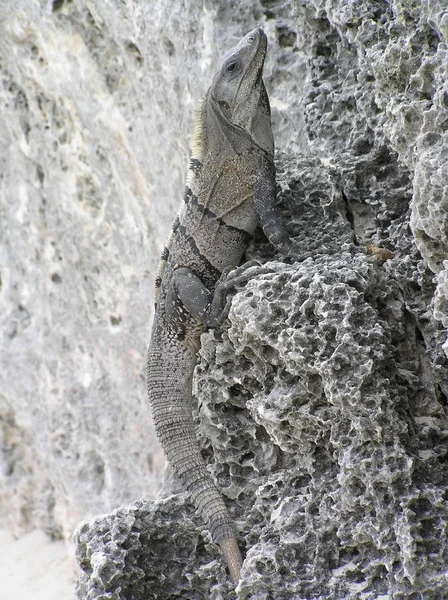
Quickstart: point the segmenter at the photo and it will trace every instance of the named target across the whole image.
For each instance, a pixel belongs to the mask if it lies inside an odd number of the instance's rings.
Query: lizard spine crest
[[[205,328],[220,326],[229,282],[225,275],[239,265],[253,232],[260,221],[268,238],[279,247],[282,242],[286,248],[286,228],[276,213],[274,151],[269,104],[262,77],[267,41],[262,29],[256,29],[245,36],[224,60],[196,113],[191,156],[183,203],[162,256],[156,281],[156,307],[147,364],[147,387],[156,431],[172,469],[177,474],[210,531],[214,542],[220,545],[233,581],[238,582],[242,562],[233,522],[224,501],[205,464],[197,440],[192,415],[192,381],[201,334]],[[241,276],[234,276],[235,282],[242,281]]]

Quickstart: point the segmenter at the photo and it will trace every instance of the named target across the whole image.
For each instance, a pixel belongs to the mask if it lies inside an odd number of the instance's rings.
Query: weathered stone
[[[245,560],[238,598],[439,599],[446,595],[447,548],[448,244],[447,102],[448,18],[445,1],[254,1],[220,3],[110,2],[21,1],[0,6],[1,97],[4,109],[0,121],[1,301],[1,422],[3,441],[1,496],[5,515],[16,529],[42,526],[55,535],[68,535],[76,520],[152,494],[162,462],[150,431],[143,378],[154,267],[181,194],[196,101],[209,85],[218,57],[249,29],[262,24],[270,41],[266,73],[277,151],[279,203],[298,244],[315,255],[299,265],[285,265],[259,232],[247,255],[269,261],[274,272],[257,277],[236,293],[224,331],[205,333],[196,378],[199,434],[204,455],[236,521]],[[81,571],[78,598],[229,598],[230,585],[216,549],[183,493],[152,502],[140,502],[84,524],[76,536]]]
[[[144,380],[146,346],[148,342],[154,272],[181,193],[193,118],[193,103],[206,86],[192,93],[185,89],[185,66],[191,64],[190,85],[202,79],[203,44],[191,38],[189,52],[183,51],[191,24],[204,29],[209,19],[197,6],[182,21],[182,36],[177,29],[182,15],[161,2],[144,7],[136,3],[82,2],[21,0],[0,5],[0,238],[0,333],[1,338],[0,403],[2,449],[0,491],[3,517],[17,533],[39,526],[50,534],[70,538],[77,522],[143,496],[154,496],[164,461],[151,427]]]
[[[150,598],[174,598],[182,589],[182,598],[198,599],[219,598],[223,590],[231,591],[231,584],[225,581],[225,573],[215,546],[201,535],[201,525],[193,509],[187,502],[184,493],[154,503],[138,502],[104,517],[99,517],[81,527],[76,534],[78,562],[89,576],[78,579],[77,597],[116,600],[120,598],[131,598],[135,600]],[[221,582],[218,593],[212,591],[217,584],[218,577]]]
[[[422,280],[421,264],[415,251],[379,264],[357,241],[359,236],[332,170],[316,160],[280,155],[278,172],[279,198],[302,250],[315,249],[315,257],[295,266],[268,262],[274,272],[254,278],[234,296],[228,326],[222,333],[211,331],[203,336],[195,388],[199,404],[199,433],[203,452],[235,518],[246,557],[237,598],[383,598],[441,597],[446,585],[443,569],[447,559],[446,446],[447,436],[445,403],[447,364],[435,341],[439,327],[424,309],[423,293],[413,294],[412,310],[406,300],[411,292],[429,285]],[[210,554],[209,571],[205,571],[203,547],[197,549],[196,563],[186,559],[184,571],[162,589],[138,577],[138,569],[174,573],[178,567],[179,549],[156,555],[151,567],[146,567],[145,549],[132,551],[138,563],[124,573],[137,583],[131,592],[147,597],[192,596],[184,581],[193,568],[197,598],[225,597],[228,582],[201,523],[197,523]],[[114,515],[103,519],[85,526],[89,536],[77,543],[79,553],[104,548]],[[397,239],[402,248],[413,248],[410,228],[388,226],[387,221],[378,219],[369,225]],[[143,514],[138,514],[138,526],[145,529],[146,549],[164,532]],[[252,248],[251,256],[266,257],[274,253],[265,241]],[[87,571],[80,579],[79,597],[83,599],[92,582]],[[406,202],[396,208],[395,220],[404,224],[409,214]],[[129,597],[115,586],[111,599]],[[166,505],[179,495],[163,500],[160,509],[166,519]],[[178,507],[172,509],[171,524],[179,523]],[[394,168],[381,186],[397,179]],[[387,200],[393,201],[393,184]],[[192,541],[200,532],[191,530]],[[434,342],[426,349],[424,339]]]

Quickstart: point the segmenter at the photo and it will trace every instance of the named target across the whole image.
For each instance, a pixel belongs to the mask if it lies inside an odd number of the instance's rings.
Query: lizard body
[[[242,561],[233,526],[222,497],[205,466],[196,439],[192,416],[192,378],[200,345],[200,336],[205,328],[219,326],[222,307],[223,275],[239,264],[256,226],[260,221],[268,238],[283,251],[289,247],[289,239],[284,226],[276,211],[274,153],[269,103],[262,76],[267,44],[266,36],[261,29],[254,29],[228,55],[201,103],[197,115],[191,161],[183,202],[162,257],[156,282],[156,306],[151,339],[148,352],[147,383],[155,428],[169,462],[210,530],[214,542],[220,545],[233,580],[238,582]]]

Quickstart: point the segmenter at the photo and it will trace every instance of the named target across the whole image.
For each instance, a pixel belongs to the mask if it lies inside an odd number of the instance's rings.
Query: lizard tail
[[[215,485],[204,463],[195,434],[192,412],[191,381],[196,358],[196,354],[179,341],[171,339],[169,356],[163,352],[164,344],[158,340],[150,345],[148,356],[147,384],[155,429],[172,469],[180,479],[185,489],[210,530],[213,541],[220,546],[233,580],[238,581],[242,561],[234,531],[234,527],[221,494]],[[170,369],[173,355],[176,359],[175,369]]]
[[[238,583],[240,576],[241,569],[242,563],[242,559],[241,555],[235,536],[233,536],[228,538],[222,539],[219,543],[222,553],[228,566],[231,578],[234,583]]]

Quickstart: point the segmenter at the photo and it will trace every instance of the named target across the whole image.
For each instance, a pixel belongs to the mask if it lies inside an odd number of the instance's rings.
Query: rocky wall
[[[236,293],[226,326],[204,335],[195,383],[198,431],[205,457],[235,519],[245,562],[237,598],[438,599],[446,595],[447,545],[447,258],[448,13],[443,0],[269,1],[175,3],[167,2],[33,2],[26,0],[0,8],[1,96],[3,100],[0,141],[2,234],[0,302],[5,357],[1,377],[3,445],[1,496],[5,515],[16,528],[40,525],[67,536],[77,519],[123,506],[114,512],[84,523],[76,535],[80,568],[79,599],[224,598],[233,594],[218,553],[184,494],[171,494],[168,482],[161,500],[144,501],[155,489],[162,462],[149,423],[143,378],[154,267],[182,190],[195,102],[209,85],[219,56],[247,31],[260,24],[269,36],[269,54],[265,78],[272,106],[277,156],[279,205],[298,244],[315,254],[302,264],[284,264],[259,232],[248,254],[270,262],[273,272],[254,279]]]

